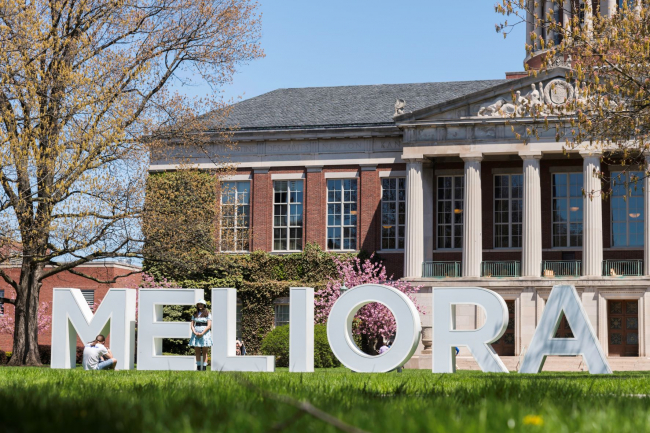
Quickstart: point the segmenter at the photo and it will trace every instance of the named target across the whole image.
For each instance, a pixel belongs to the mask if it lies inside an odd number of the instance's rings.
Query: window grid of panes
[[[552,175],[552,229],[553,247],[581,247],[583,235],[583,173],[556,173]]]
[[[382,225],[381,234],[382,250],[404,249],[406,214],[406,193],[405,178],[384,178],[382,181],[382,200],[381,204],[382,214]]]
[[[437,249],[443,249],[462,248],[463,220],[464,176],[440,176],[437,181]]]
[[[356,250],[357,246],[357,179],[343,179],[341,180],[328,180],[327,185],[327,246],[328,250]]]
[[[523,184],[523,175],[519,174],[514,174],[510,175],[496,175],[494,179],[495,204],[494,211],[494,242],[495,248],[520,248],[522,244]]]
[[[297,251],[302,250],[303,204],[303,180],[295,181],[274,181],[274,206],[273,229],[273,247],[274,251]]]
[[[249,220],[250,182],[244,181],[239,182],[223,182],[221,185],[221,210],[222,214],[221,223],[221,251],[229,251],[244,252],[249,250]]]
[[[629,172],[625,173],[612,173],[612,197],[611,201],[612,237],[612,247],[640,247],[644,245],[643,239],[644,235],[644,201],[642,183],[643,173],[637,172]]]
[[[274,323],[275,327],[277,327],[289,324],[290,315],[289,311],[289,304],[277,304],[274,306],[275,312],[275,318]]]

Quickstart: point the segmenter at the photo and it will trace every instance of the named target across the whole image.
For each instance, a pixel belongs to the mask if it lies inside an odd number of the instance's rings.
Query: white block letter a
[[[581,355],[591,374],[612,374],[611,369],[579,298],[574,286],[568,285],[553,286],[550,296],[523,362],[520,373],[537,373],[541,371],[547,355]],[[562,317],[563,311],[575,338],[554,338]]]

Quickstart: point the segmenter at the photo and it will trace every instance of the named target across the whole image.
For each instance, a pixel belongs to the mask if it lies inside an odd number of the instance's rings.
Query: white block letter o
[[[418,311],[412,301],[404,294],[398,290],[384,285],[369,284],[356,287],[344,293],[336,302],[332,308],[327,323],[327,331],[329,342],[333,352],[343,365],[356,372],[387,372],[404,365],[416,351],[421,336],[421,323]],[[358,310],[368,304],[374,302],[381,303],[390,309],[396,320],[396,333],[395,340],[390,350],[381,355],[371,356],[362,352],[354,342],[352,334],[352,325],[353,319]]]

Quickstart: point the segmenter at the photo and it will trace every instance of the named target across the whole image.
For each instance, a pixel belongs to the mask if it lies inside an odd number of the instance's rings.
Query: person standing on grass
[[[105,337],[101,334],[96,337],[96,339],[89,343],[84,347],[82,365],[85,370],[98,370],[115,369],[117,361],[113,356],[110,350],[104,346],[105,341]]]
[[[212,346],[213,344],[211,333],[212,321],[212,317],[210,312],[207,308],[207,304],[205,300],[200,300],[197,304],[197,311],[193,314],[191,325],[192,331],[192,335],[190,339],[189,345],[195,349],[195,353],[197,365],[197,370],[204,371],[207,369],[207,360],[208,348]]]

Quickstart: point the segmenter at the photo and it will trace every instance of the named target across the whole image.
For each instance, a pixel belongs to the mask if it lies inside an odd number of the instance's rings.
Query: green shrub
[[[262,343],[261,348],[262,354],[275,356],[277,367],[289,367],[289,325],[277,327],[267,334]],[[341,365],[331,350],[327,337],[327,329],[325,324],[316,324],[314,328],[314,366],[317,368],[333,368]]]

